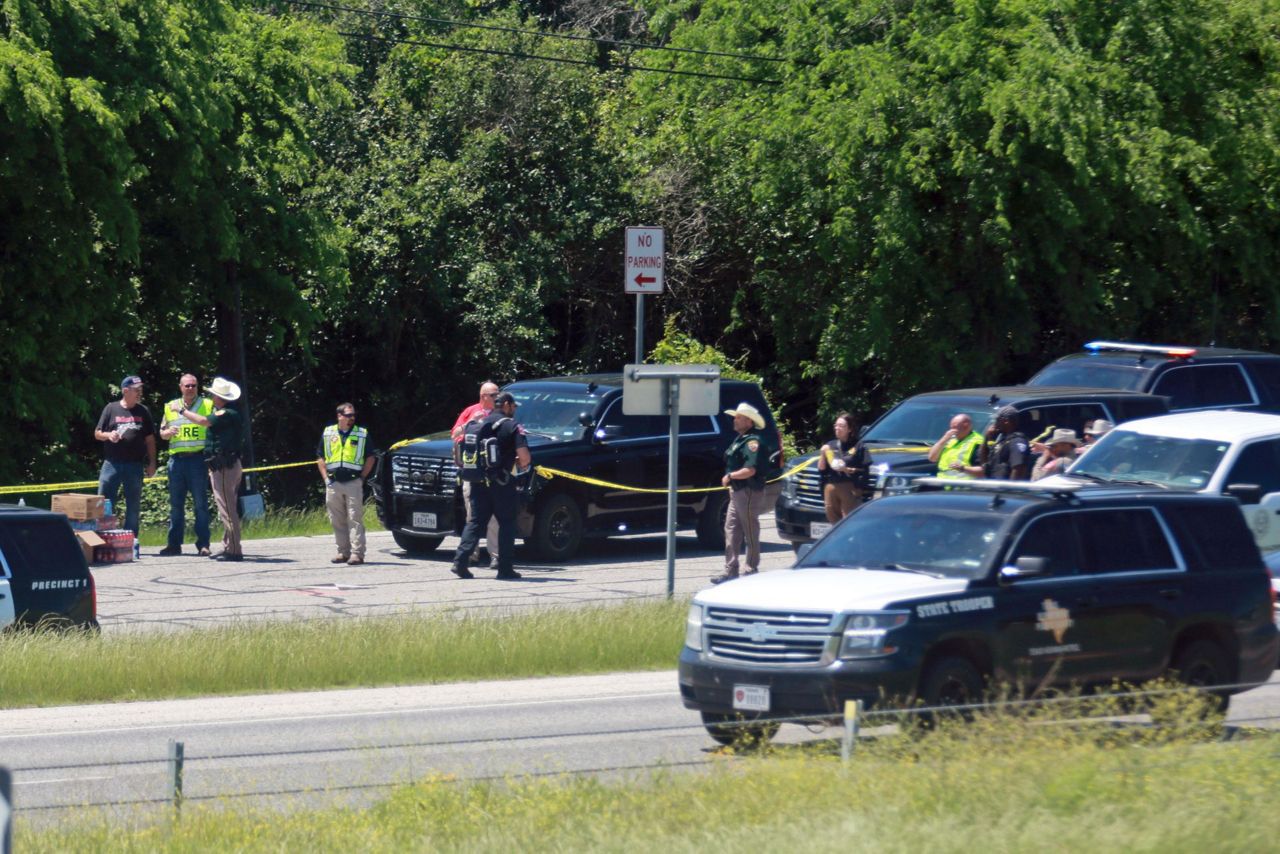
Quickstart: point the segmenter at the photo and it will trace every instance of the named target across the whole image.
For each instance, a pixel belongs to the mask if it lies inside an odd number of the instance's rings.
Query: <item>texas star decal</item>
[[[1036,625],[1037,629],[1052,632],[1056,643],[1062,643],[1066,630],[1072,626],[1074,622],[1070,616],[1069,610],[1060,606],[1053,599],[1047,599],[1042,602],[1044,610],[1037,615],[1038,621]]]

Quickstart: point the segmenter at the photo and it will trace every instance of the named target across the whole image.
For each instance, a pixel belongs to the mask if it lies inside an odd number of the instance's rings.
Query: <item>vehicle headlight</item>
[[[696,604],[691,604],[687,615],[685,644],[692,650],[701,651],[703,647],[702,631],[703,625],[703,606]]]
[[[797,485],[795,476],[791,476],[784,479],[783,495],[788,499],[793,501],[796,496],[797,490]]]
[[[908,619],[908,614],[904,612],[870,612],[850,615],[847,619],[842,639],[839,655],[840,659],[855,659],[890,655],[897,651],[897,647],[889,643],[889,634],[892,630],[905,625]]]

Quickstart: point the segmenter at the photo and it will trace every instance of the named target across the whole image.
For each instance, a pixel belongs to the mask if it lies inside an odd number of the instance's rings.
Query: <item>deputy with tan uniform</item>
[[[729,504],[725,528],[725,571],[711,580],[714,585],[738,577],[740,565],[739,556],[745,544],[747,567],[744,574],[758,573],[760,558],[760,534],[759,515],[765,504],[764,484],[757,467],[757,456],[760,450],[760,438],[752,431],[765,429],[765,421],[757,409],[748,403],[740,403],[737,408],[723,413],[733,417],[733,425],[738,436],[725,452],[726,473],[722,479],[722,485],[730,489]]]
[[[170,506],[167,546],[158,553],[162,556],[180,556],[185,533],[185,512],[186,494],[191,493],[194,512],[195,545],[200,556],[210,556],[210,523],[207,470],[204,458],[207,428],[187,417],[191,411],[206,418],[213,412],[213,402],[208,398],[198,397],[198,382],[194,374],[183,374],[180,379],[180,397],[167,403],[163,410],[160,437],[170,442],[167,469]]]
[[[366,534],[363,522],[364,502],[363,486],[376,462],[376,455],[370,443],[367,430],[355,425],[356,411],[352,403],[342,403],[336,408],[338,423],[325,428],[317,449],[317,465],[326,485],[326,506],[337,543],[337,552],[331,563],[363,564],[366,547]]]

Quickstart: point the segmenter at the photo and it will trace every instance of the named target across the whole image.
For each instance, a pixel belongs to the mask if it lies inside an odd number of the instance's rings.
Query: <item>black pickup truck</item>
[[[1168,413],[1168,399],[1159,395],[1108,388],[1011,386],[961,389],[920,394],[900,402],[871,425],[860,438],[871,453],[874,464],[865,491],[868,497],[907,491],[914,479],[935,474],[937,465],[927,460],[928,449],[947,431],[951,417],[963,411],[971,416],[974,430],[984,431],[998,409],[1009,404],[1019,410],[1019,427],[1032,440],[1054,427],[1082,430],[1085,422],[1102,418],[1115,423]],[[817,539],[829,529],[816,467],[811,465],[788,478],[774,508],[778,534],[795,548]]]
[[[620,373],[518,381],[505,387],[518,401],[517,420],[525,427],[534,466],[553,469],[615,485],[666,490],[669,419],[664,416],[630,416],[622,412],[623,384]],[[548,477],[530,476],[518,520],[518,533],[541,560],[564,561],[575,555],[583,538],[664,531],[666,524],[666,494],[639,492],[556,476]],[[450,435],[444,431],[403,444],[384,454],[372,485],[379,518],[404,550],[421,554],[435,550],[447,535],[459,534],[466,519]],[[731,417],[721,415],[680,417],[678,487],[717,487],[723,472],[723,454],[734,435]],[[681,494],[678,504],[677,526],[695,529],[700,543],[708,548],[723,549],[724,490]],[[721,411],[749,402],[765,416],[767,430],[780,447],[776,424],[759,387],[750,381],[720,380]]]

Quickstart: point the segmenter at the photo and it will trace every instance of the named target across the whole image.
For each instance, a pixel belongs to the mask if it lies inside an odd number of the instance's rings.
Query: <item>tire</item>
[[[716,551],[723,551],[725,547],[724,529],[728,510],[728,504],[727,495],[723,492],[713,492],[709,497],[702,513],[698,515],[696,531],[698,543],[703,548]]]
[[[569,560],[578,553],[583,533],[582,513],[575,500],[565,493],[556,493],[547,497],[538,509],[534,521],[530,543],[537,558],[541,560],[557,562]]]
[[[1231,681],[1232,674],[1230,658],[1220,645],[1210,640],[1195,640],[1179,650],[1171,666],[1170,676],[1183,684],[1194,687],[1204,687],[1227,684]],[[1229,694],[1212,692],[1212,696],[1216,698],[1217,712],[1226,711],[1229,699]]]
[[[443,541],[444,537],[418,537],[405,534],[393,530],[393,539],[400,548],[412,555],[425,555],[434,552]]]
[[[701,715],[704,726],[710,737],[719,744],[727,746],[758,747],[768,743],[778,731],[780,724],[772,721],[753,722],[742,714],[723,714],[703,711]]]
[[[973,704],[982,701],[984,686],[982,673],[966,658],[955,656],[941,658],[931,663],[926,670],[920,682],[919,696],[926,707],[941,707]],[[923,717],[921,721],[930,726],[934,721],[934,714]],[[960,712],[966,720],[972,717],[972,712]]]

